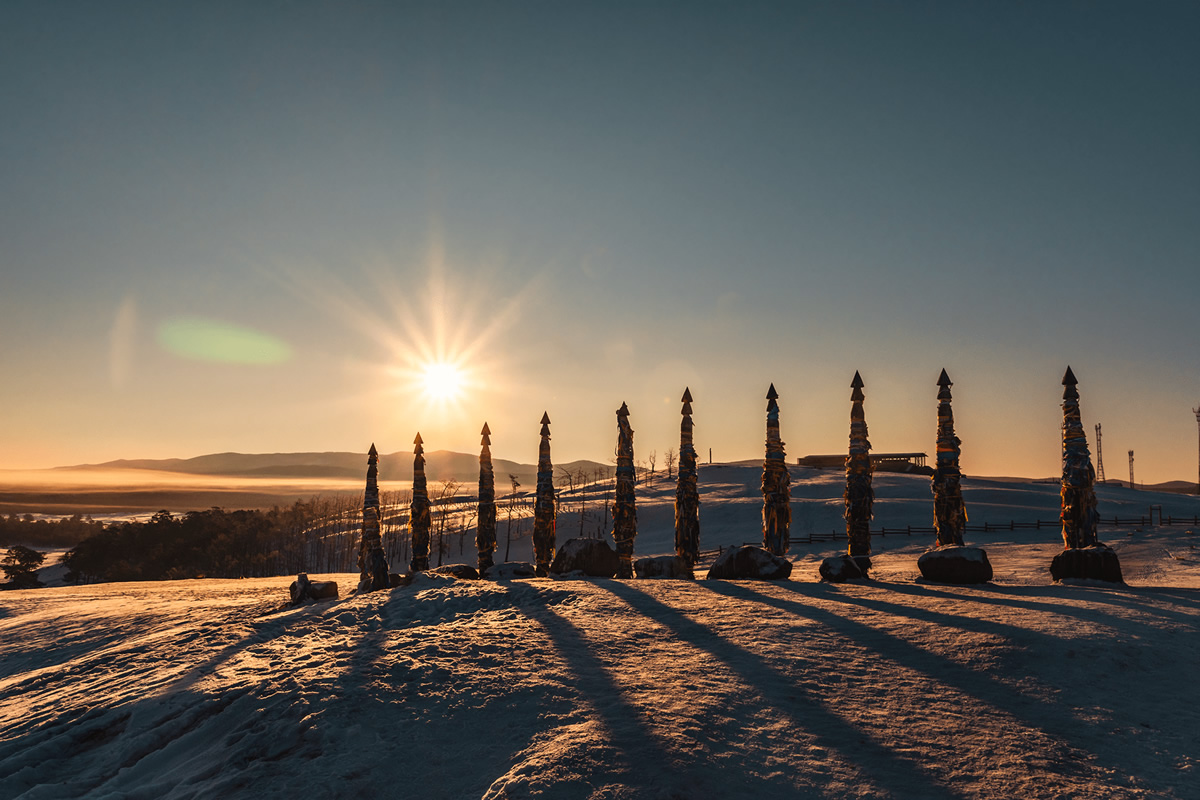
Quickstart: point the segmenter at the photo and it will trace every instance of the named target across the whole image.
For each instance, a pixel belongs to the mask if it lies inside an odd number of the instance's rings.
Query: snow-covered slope
[[[409,587],[280,611],[290,578],[111,584],[0,593],[0,797],[611,798],[857,797],[928,798],[1188,798],[1200,797],[1200,693],[1193,676],[1200,657],[1200,562],[1189,526],[1102,528],[1101,536],[1119,550],[1129,586],[1051,585],[1045,567],[1061,545],[1054,530],[970,534],[969,543],[986,546],[998,578],[990,585],[966,588],[918,583],[915,560],[932,537],[876,537],[875,581],[835,586],[816,583],[816,561],[840,548],[839,542],[798,546],[793,581],[777,583],[529,579],[496,583],[421,577]],[[750,539],[758,508],[744,481],[710,482],[701,512],[705,546]],[[1053,485],[968,486],[968,510],[975,521],[988,506],[1037,519],[1053,512]],[[927,481],[878,475],[879,515],[928,525]],[[796,526],[811,513],[815,531],[831,527],[838,514],[829,492],[837,483],[816,473],[812,487],[797,479]],[[670,549],[655,543],[670,507],[649,491],[639,500],[647,553]],[[344,594],[357,576],[333,574]]]

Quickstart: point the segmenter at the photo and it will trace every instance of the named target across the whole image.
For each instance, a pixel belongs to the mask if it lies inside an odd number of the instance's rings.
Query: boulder
[[[918,567],[923,577],[929,581],[950,584],[971,584],[986,583],[993,578],[993,570],[983,549],[969,546],[949,545],[929,550],[918,558]]]
[[[719,556],[707,574],[706,579],[745,580],[786,580],[792,571],[792,563],[785,558],[774,554],[761,547],[747,545],[734,549],[727,550]]]
[[[620,564],[618,555],[605,540],[576,538],[568,540],[557,550],[550,568],[551,573],[566,573],[579,570],[591,577],[613,577],[617,572]]]
[[[694,576],[691,565],[684,559],[677,556],[645,557],[634,562],[634,569],[638,578],[671,578],[693,580]]]
[[[306,573],[300,573],[297,578],[289,587],[291,602],[294,606],[302,603],[339,598],[337,583],[332,581],[310,581]]]
[[[824,581],[839,583],[851,580],[868,578],[871,564],[869,557],[865,556],[858,556],[854,557],[844,554],[838,556],[830,557],[823,560],[819,567],[819,573]]]
[[[490,580],[511,580],[517,578],[531,578],[536,576],[536,569],[533,564],[526,562],[504,562],[488,567],[482,574],[482,578]]]
[[[1124,583],[1117,554],[1106,544],[1099,544],[1095,546],[1084,548],[1066,549],[1054,557],[1050,569],[1051,575],[1055,581],[1070,579],[1097,580],[1114,583]]]
[[[476,568],[465,564],[449,564],[430,569],[428,572],[432,574],[463,579],[479,579],[480,575]]]

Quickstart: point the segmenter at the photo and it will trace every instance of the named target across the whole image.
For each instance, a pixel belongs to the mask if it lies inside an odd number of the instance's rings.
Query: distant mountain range
[[[329,479],[348,480],[366,479],[366,454],[343,452],[324,452],[249,454],[231,452],[205,455],[187,459],[126,459],[56,468],[60,470],[87,469],[121,469],[154,471],[201,476],[325,480]],[[478,479],[478,455],[439,450],[426,453],[426,475],[431,480],[473,482]],[[379,476],[381,481],[411,481],[413,476],[413,455],[407,451],[380,455]],[[506,487],[509,475],[514,475],[523,488],[531,491],[536,481],[536,465],[519,463],[504,459],[494,459],[493,464],[498,488]],[[589,460],[577,460],[555,465],[556,483],[566,469],[576,475],[581,469],[589,480],[612,475],[613,466]],[[1139,489],[1188,494],[1196,493],[1196,482],[1175,480],[1156,484],[1138,484]],[[1019,478],[988,478],[1021,482],[1058,483],[1057,475],[1041,479]],[[730,463],[744,465],[762,463],[754,458]],[[1109,480],[1108,485],[1127,485],[1127,481]]]
[[[365,479],[368,461],[365,454],[344,452],[258,454],[224,453],[205,455],[187,459],[124,459],[97,464],[78,465],[58,469],[111,469],[144,470],[206,476],[293,479]],[[477,455],[440,450],[426,452],[426,474],[429,480],[474,482],[478,479],[479,461]],[[531,489],[536,481],[537,465],[522,464],[504,459],[492,459],[498,487],[506,487],[512,474],[523,487]],[[413,477],[413,457],[411,453],[380,454],[379,475],[380,481],[411,481]],[[598,475],[611,476],[614,467],[589,460],[577,460],[554,465],[556,481],[566,470],[574,474],[583,471],[590,481]]]

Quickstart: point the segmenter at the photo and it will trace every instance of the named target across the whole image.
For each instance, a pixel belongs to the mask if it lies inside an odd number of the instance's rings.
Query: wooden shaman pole
[[[619,561],[616,578],[633,578],[632,558],[637,530],[637,519],[635,506],[633,432],[628,419],[630,413],[625,402],[616,412],[618,429],[616,452],[615,497],[613,513],[614,526],[613,537]]]
[[[1097,501],[1094,490],[1095,475],[1082,423],[1076,379],[1069,365],[1063,378],[1063,444],[1060,515],[1065,549],[1053,559],[1050,570],[1055,581],[1066,578],[1103,580],[1113,582],[1123,582],[1118,558],[1114,551],[1097,540]]]
[[[767,394],[767,427],[766,450],[762,480],[762,489],[764,500],[762,515],[763,535],[763,547],[774,555],[785,556],[790,546],[789,530],[790,524],[790,478],[785,461],[784,444],[780,438],[778,395],[772,383]]]
[[[389,566],[382,548],[381,529],[381,514],[379,492],[377,481],[378,469],[378,453],[373,443],[368,454],[368,465],[364,498],[362,532],[358,562],[360,570],[360,581],[358,587],[359,593],[389,588]]]
[[[849,452],[846,461],[845,517],[847,524],[848,554],[855,562],[865,577],[871,565],[870,557],[871,549],[869,524],[873,517],[872,507],[874,498],[872,483],[872,466],[869,454],[870,446],[863,406],[865,398],[862,388],[864,384],[857,370],[852,383]]]
[[[936,468],[930,484],[934,498],[934,523],[937,544],[918,559],[918,567],[923,577],[931,581],[960,584],[985,583],[994,576],[985,551],[979,548],[964,546],[963,534],[967,520],[961,487],[961,473],[959,462],[961,440],[955,435],[951,401],[951,380],[943,368],[937,382],[940,388],[938,394],[936,453]]]
[[[682,415],[675,509],[675,548],[677,556],[687,561],[689,566],[694,566],[699,553],[699,512],[697,455],[693,442],[693,427],[690,389],[686,388],[682,398]]]
[[[937,384],[940,388],[938,396],[936,455],[936,467],[931,483],[934,500],[934,523],[937,539],[937,546],[964,545],[963,532],[967,520],[961,487],[961,473],[959,463],[961,440],[955,435],[953,415],[951,407],[951,381],[943,368]]]
[[[419,431],[415,439],[412,499],[410,509],[410,530],[413,555],[410,567],[411,572],[419,572],[429,569],[431,518],[426,476],[424,469],[423,443]]]
[[[478,521],[476,541],[478,556],[478,569],[482,577],[486,570],[494,565],[494,552],[496,548],[496,515],[494,474],[490,450],[490,431],[485,421],[481,433],[481,443],[478,500]]]
[[[556,507],[553,485],[553,465],[551,460],[549,420],[548,413],[544,412],[541,423],[539,454],[535,502],[533,539],[535,563],[535,574],[540,577],[547,577],[554,554],[555,546]]]

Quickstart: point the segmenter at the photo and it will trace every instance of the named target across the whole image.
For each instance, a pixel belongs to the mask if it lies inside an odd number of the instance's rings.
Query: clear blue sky
[[[933,451],[938,370],[950,372],[967,474],[1053,475],[1058,470],[1061,375],[1069,363],[1079,378],[1085,426],[1103,423],[1107,476],[1127,477],[1125,450],[1135,449],[1139,481],[1196,478],[1200,372],[1196,328],[1200,275],[1200,3],[1040,3],[86,3],[8,2],[0,26],[0,415],[0,467],[28,467],[225,451],[406,450],[419,429],[429,449],[475,450],[486,418],[497,456],[534,462],[541,412],[550,412],[556,460],[611,457],[617,407],[628,401],[639,455],[678,444],[678,398],[687,384],[695,397],[697,445],[719,460],[762,457],[767,385],[778,387],[788,457],[846,449],[851,376],[861,370],[874,449]],[[466,385],[451,402],[429,397],[421,375],[429,361],[457,361]]]

